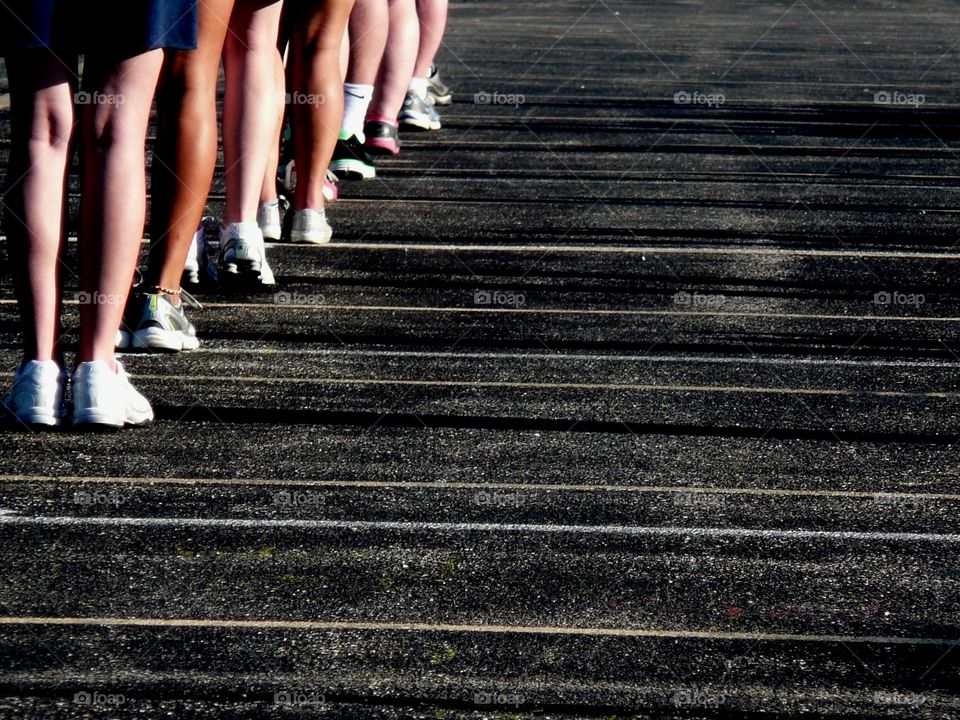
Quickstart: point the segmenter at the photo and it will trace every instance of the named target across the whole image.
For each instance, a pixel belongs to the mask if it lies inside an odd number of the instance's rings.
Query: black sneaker
[[[444,106],[452,104],[453,100],[452,90],[441,79],[436,65],[431,65],[430,72],[428,76],[427,99],[430,104]]]
[[[366,123],[364,129],[365,140],[364,147],[370,155],[397,155],[400,151],[400,145],[397,127],[389,122],[378,120],[371,120]]]
[[[331,160],[330,169],[338,178],[352,180],[356,179],[363,180],[375,178],[376,172],[373,158],[366,150],[355,134],[346,139],[338,139]]]

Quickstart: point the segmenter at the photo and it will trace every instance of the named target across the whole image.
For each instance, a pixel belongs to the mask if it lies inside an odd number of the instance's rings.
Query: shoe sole
[[[376,169],[359,160],[348,160],[339,160],[331,163],[330,168],[340,179],[353,180],[364,180],[376,178]]]
[[[291,243],[298,243],[320,245],[329,244],[332,239],[332,233],[326,234],[316,235],[292,231],[291,234]]]
[[[404,130],[429,131],[436,131],[442,129],[441,123],[431,123],[430,121],[410,120],[399,120],[399,129]]]
[[[53,411],[48,408],[38,407],[23,410],[9,417],[17,423],[29,427],[55,427],[60,424],[61,418]]]
[[[432,105],[437,106],[447,106],[452,105],[453,99],[452,94],[447,95],[443,96],[434,95],[433,93],[428,93],[428,100]]]
[[[365,149],[372,155],[397,155],[400,151],[400,146],[397,141],[377,138],[368,138],[364,145]]]
[[[82,430],[98,431],[113,430],[118,430],[126,426],[137,427],[143,427],[151,425],[154,419],[152,415],[137,419],[123,418],[96,410],[88,410],[74,415],[73,422],[73,427]]]
[[[278,225],[276,226],[261,226],[260,229],[265,241],[272,242],[279,242],[281,236],[282,228]]]
[[[158,328],[149,328],[134,333],[132,347],[136,349],[155,350],[175,352],[193,350],[199,348],[199,342],[197,338],[186,335],[178,331],[165,330]]]

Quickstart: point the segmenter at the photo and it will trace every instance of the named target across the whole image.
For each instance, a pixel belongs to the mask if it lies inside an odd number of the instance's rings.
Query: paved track
[[[178,356],[127,356],[125,363],[159,412],[155,428],[112,435],[0,433],[0,717],[758,717],[960,718],[960,459],[960,345],[957,222],[960,139],[956,85],[960,18],[950,2],[509,2],[454,2],[442,69],[458,91],[441,133],[406,136],[404,154],[381,164],[379,181],[343,187],[344,200],[331,211],[338,241],[328,249],[277,245],[269,251],[281,284],[277,294],[207,294],[196,320],[204,347]],[[16,313],[6,277],[0,299],[0,366],[16,363]],[[881,92],[914,96],[914,104],[877,104]],[[7,117],[0,113],[0,161],[9,150]],[[495,92],[523,98],[513,105],[481,102]],[[222,167],[210,200],[214,213],[222,204]],[[67,305],[68,335],[75,338],[76,304]],[[675,102],[678,92],[711,104]]]

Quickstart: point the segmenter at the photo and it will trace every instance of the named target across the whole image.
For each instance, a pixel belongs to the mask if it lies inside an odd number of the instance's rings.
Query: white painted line
[[[467,252],[490,253],[542,253],[611,254],[683,256],[764,256],[787,257],[831,257],[848,258],[854,260],[862,258],[885,258],[919,260],[960,260],[960,251],[953,253],[876,251],[775,249],[777,248],[743,248],[691,247],[677,248],[645,246],[555,245],[510,245],[438,244],[369,243],[355,242],[334,242],[325,247],[329,249],[340,248],[354,250],[385,250],[411,252]]]
[[[883,322],[923,322],[946,323],[960,322],[960,317],[924,317],[779,313],[686,311],[625,309],[593,309],[468,307],[339,305],[260,303],[228,303],[204,302],[204,308],[222,308],[300,310],[365,312],[460,314],[511,314],[534,315],[669,317],[745,318],[791,320],[829,320]],[[65,305],[76,305],[78,301],[65,301]],[[1,303],[12,303],[16,301],[10,300]]]
[[[35,484],[46,483],[156,485],[266,487],[319,487],[377,489],[506,490],[532,493],[553,492],[733,495],[756,496],[867,499],[880,502],[888,500],[933,501],[960,502],[960,494],[837,490],[827,490],[735,487],[599,485],[547,483],[487,482],[323,480],[266,478],[188,478],[80,476],[0,475],[0,483],[16,483]],[[836,480],[832,478],[807,478],[807,481],[831,482]]]
[[[609,391],[758,394],[822,396],[903,398],[912,399],[957,399],[960,393],[936,391],[925,392],[860,390],[777,387],[715,386],[600,383],[545,383],[506,381],[469,381],[332,377],[310,378],[224,375],[216,376],[171,374],[167,375],[130,373],[131,378],[155,381],[175,381],[183,383],[232,383],[261,384],[393,386],[482,388],[489,389],[506,388],[536,390],[602,390]]]
[[[801,365],[824,366],[845,366],[891,368],[919,367],[924,368],[960,369],[960,362],[901,360],[799,357],[791,358],[737,356],[729,357],[708,357],[665,355],[632,355],[612,354],[608,355],[546,352],[502,352],[494,350],[487,352],[427,351],[325,348],[284,349],[270,345],[256,348],[212,347],[207,342],[197,350],[191,352],[191,356],[202,353],[232,355],[252,354],[257,356],[278,354],[359,357],[396,357],[452,359],[480,359],[488,361],[505,360],[537,360],[587,362],[680,363],[693,365],[706,364],[751,364],[797,366]],[[144,357],[133,354],[129,357]]]
[[[385,250],[409,252],[428,252],[531,253],[551,253],[655,255],[705,255],[805,257],[871,258],[885,258],[915,260],[960,260],[960,251],[952,253],[946,252],[865,250],[861,251],[780,248],[718,247],[675,247],[622,245],[482,244],[455,244],[352,242],[335,241],[317,249],[325,253],[340,249],[371,251]],[[952,178],[939,176],[916,176],[943,181]],[[297,245],[296,250],[309,251],[312,247],[308,245]],[[823,174],[809,173],[801,176],[821,178]],[[140,243],[149,245],[151,240],[144,238]],[[76,242],[76,236],[70,236],[67,241]],[[0,241],[6,242],[6,237],[0,234]],[[843,152],[849,148],[836,148]],[[295,246],[285,245],[289,249]]]
[[[317,631],[369,631],[394,632],[398,631],[499,634],[593,636],[762,642],[805,642],[898,645],[957,645],[960,640],[946,638],[772,633],[683,630],[669,630],[611,627],[537,626],[484,624],[480,625],[443,623],[292,620],[275,619],[270,620],[232,619],[105,617],[0,616],[0,625],[10,626],[135,627],[160,628],[209,628],[266,630],[271,629]]]
[[[495,523],[447,523],[443,522],[292,519],[210,518],[70,516],[0,516],[0,525],[39,527],[117,527],[199,529],[205,528],[230,529],[272,529],[427,532],[486,533],[521,533],[551,535],[599,535],[633,537],[664,537],[757,539],[768,540],[815,540],[960,544],[960,534],[779,529],[632,526]]]

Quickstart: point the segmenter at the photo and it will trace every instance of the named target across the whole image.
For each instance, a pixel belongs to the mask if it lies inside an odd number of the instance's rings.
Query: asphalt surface
[[[0,432],[0,718],[234,717],[425,718],[587,717],[960,718],[960,459],[960,305],[956,221],[959,146],[955,5],[947,2],[453,2],[440,68],[457,93],[440,133],[405,134],[402,155],[380,162],[377,181],[347,184],[330,214],[336,240],[330,247],[270,246],[277,291],[245,294],[205,287],[194,319],[203,347],[180,355],[126,354],[123,363],[158,411],[154,427],[114,434]],[[0,366],[17,363],[17,315],[7,274],[0,285]],[[65,339],[75,341],[77,309],[68,271]],[[9,119],[0,93],[0,167],[9,153]],[[221,165],[208,203],[215,216],[224,203]]]

